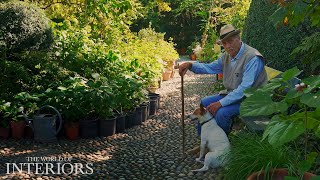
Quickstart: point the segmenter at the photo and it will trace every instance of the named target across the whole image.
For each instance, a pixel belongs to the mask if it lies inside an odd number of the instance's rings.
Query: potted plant
[[[196,58],[196,54],[194,54],[193,49],[193,47],[192,46],[188,46],[186,53],[187,54],[188,54],[190,59],[192,60],[196,60],[197,56]]]
[[[197,54],[200,54],[201,48],[200,43],[196,40],[192,42],[190,46],[188,46],[187,50],[187,54],[188,54],[190,59],[192,60],[196,60],[197,58]]]
[[[9,120],[12,134],[12,137],[16,139],[20,139],[24,136],[24,132],[26,124],[24,115],[25,116],[31,115],[38,107],[36,103],[36,101],[37,101],[41,100],[38,98],[42,95],[36,94],[32,95],[28,93],[24,92],[20,92],[14,96],[11,102],[7,101],[2,101],[1,109],[0,110],[3,115],[3,118]]]
[[[242,103],[240,109],[240,114],[243,116],[270,116],[271,120],[264,132],[263,136],[263,140],[267,140],[273,146],[279,146],[294,142],[295,144],[301,137],[305,144],[299,151],[301,155],[301,161],[295,165],[293,175],[302,177],[304,173],[310,169],[317,155],[310,146],[309,137],[313,137],[319,140],[320,134],[320,93],[319,89],[320,85],[320,75],[311,76],[301,80],[302,83],[292,87],[290,82],[302,72],[296,68],[292,68],[283,73],[281,77],[273,79],[266,85],[256,90],[251,88],[245,91],[246,98]]]
[[[87,113],[83,107],[83,100],[86,92],[85,79],[79,77],[75,78],[71,77],[63,81],[55,90],[49,89],[46,92],[46,103],[55,106],[61,113],[64,120],[64,130],[65,134],[68,139],[73,140],[77,139],[79,135],[79,120],[84,118],[85,113]]]

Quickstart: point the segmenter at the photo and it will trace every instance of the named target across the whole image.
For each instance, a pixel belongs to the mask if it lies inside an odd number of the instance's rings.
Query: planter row
[[[77,139],[80,134],[80,138],[93,138],[99,136],[105,137],[110,136],[116,133],[123,133],[127,129],[137,125],[140,125],[151,116],[156,115],[159,105],[160,99],[160,95],[155,93],[149,93],[149,102],[142,104],[134,109],[134,110],[118,116],[107,119],[103,119],[83,120],[78,122],[65,124],[64,129],[64,134],[68,139],[72,140]],[[11,131],[12,138],[16,139],[20,139],[24,137],[32,137],[32,130],[26,125],[24,121],[19,122],[19,128],[14,128],[11,124],[11,128],[0,128],[0,138],[5,139],[9,137]],[[31,130],[31,135],[29,134]]]

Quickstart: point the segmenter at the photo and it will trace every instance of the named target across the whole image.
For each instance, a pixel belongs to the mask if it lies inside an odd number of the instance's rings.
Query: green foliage
[[[267,171],[273,168],[282,167],[290,167],[293,162],[295,161],[296,157],[289,147],[281,146],[276,147],[272,146],[266,141],[261,141],[261,137],[253,134],[245,134],[243,133],[231,138],[232,147],[229,156],[230,158],[226,165],[225,172],[225,178],[230,180],[239,179],[246,179],[253,172],[263,170]]]
[[[26,50],[39,50],[49,48],[53,41],[53,38],[51,28],[48,20],[45,16],[42,10],[34,6],[24,2],[18,1],[11,1],[6,3],[0,3],[0,20],[1,18],[0,27],[0,39],[1,43],[4,48],[1,48],[1,51],[6,50],[9,54],[18,52]]]
[[[307,88],[303,89],[302,91],[298,90],[291,86],[289,82],[301,72],[296,67],[283,73],[281,78],[277,78],[273,80],[267,85],[255,91],[246,91],[250,96],[247,97],[241,105],[240,110],[240,114],[243,116],[250,116],[273,115],[273,116],[264,133],[264,139],[267,138],[271,145],[280,145],[294,140],[302,134],[308,131],[312,132],[317,135],[320,127],[319,115],[320,105],[319,93],[318,89],[320,86],[319,76],[310,77],[302,80],[303,83],[307,84]],[[276,100],[270,98],[276,96],[279,90],[287,92],[284,96],[282,94],[280,100]],[[296,108],[294,112],[288,113],[292,107]],[[277,84],[275,86],[271,84]]]
[[[23,118],[24,114],[27,115],[34,113],[34,111],[38,109],[38,103],[37,103],[43,95],[44,94],[32,94],[32,95],[26,92],[22,92],[17,94],[9,101],[2,100],[0,104],[0,113],[2,114],[2,118],[9,121],[11,120],[15,121],[19,121],[26,120]]]
[[[294,58],[290,57],[289,56],[292,50],[298,46],[302,39],[310,35],[314,31],[309,27],[307,22],[304,23],[294,28],[290,28],[286,26],[280,27],[275,28],[269,18],[272,14],[277,8],[276,4],[272,4],[267,1],[261,0],[252,1],[248,14],[242,36],[243,41],[254,47],[262,53],[266,61],[269,66],[279,70],[284,71],[289,67],[298,66],[301,70],[303,68],[298,57]]]
[[[214,32],[212,28],[212,30],[208,31],[208,38],[206,42],[203,46],[202,48],[201,55],[197,58],[202,62],[208,63],[212,62],[218,58],[221,52],[221,50],[220,46],[216,44],[216,40],[218,39],[218,35],[217,37],[215,30]]]
[[[310,36],[303,39],[302,43],[292,51],[291,55],[294,57],[299,58],[302,62],[304,64],[304,68],[307,75],[315,74],[319,74],[320,70],[319,68],[320,66],[320,50],[319,52],[320,46],[320,32],[316,32]]]
[[[302,1],[296,0],[293,0],[289,1],[276,1],[279,5],[278,9],[274,12],[273,17],[272,19],[275,25],[282,24],[282,23],[289,24],[292,26],[296,26],[301,23],[308,19],[311,21],[311,25],[320,27],[320,22],[319,18],[320,14],[320,6],[319,1],[315,0]]]
[[[141,29],[138,33],[136,38],[132,38],[128,43],[121,43],[118,48],[122,55],[123,59],[135,59],[139,66],[136,67],[136,72],[140,74],[138,75],[145,80],[145,84],[148,86],[160,78],[163,70],[165,68],[171,69],[173,67],[174,61],[178,59],[178,55],[174,48],[174,45],[172,41],[164,41],[164,34],[155,32],[152,28],[144,28],[146,29]]]
[[[304,165],[298,165],[297,168],[302,172],[306,170],[306,167],[311,167],[312,161],[307,159],[308,138],[308,134],[315,137],[320,138],[319,129],[320,131],[320,98],[320,76],[312,76],[301,80],[305,84],[301,84],[296,87],[292,87],[290,81],[302,72],[296,68],[292,68],[283,73],[281,78],[272,79],[270,83],[255,91],[251,89],[246,90],[247,98],[241,103],[240,112],[241,116],[255,116],[268,115],[272,116],[271,120],[264,132],[263,136],[263,140],[267,139],[270,144],[274,146],[280,146],[287,143],[296,141],[304,134],[305,151],[304,149],[305,160],[299,163]],[[279,92],[284,92],[284,94],[279,94]],[[270,98],[272,97],[276,97],[278,98]]]
[[[65,20],[70,21],[78,21],[79,27],[83,27],[90,26],[91,32],[93,38],[100,38],[104,40],[109,44],[117,43],[122,40],[123,36],[122,35],[130,31],[129,27],[133,20],[140,16],[141,5],[138,1],[134,0],[125,0],[119,1],[115,0],[111,1],[99,0],[80,0],[76,1],[70,0],[61,1],[41,0],[29,0],[32,2],[36,3],[41,7],[45,9],[49,17],[56,22],[61,22]]]
[[[310,22],[311,27],[315,29],[315,33],[303,39],[302,43],[292,51],[292,56],[301,61],[304,66],[304,68],[306,75],[314,74],[318,74],[320,65],[318,49],[320,48],[319,37],[319,32],[320,22],[318,17],[320,16],[320,9],[319,2],[314,0],[308,1],[300,1],[295,0],[291,1],[275,1],[280,5],[276,11],[271,15],[270,19],[275,26],[290,25],[290,27],[295,27],[306,22]]]

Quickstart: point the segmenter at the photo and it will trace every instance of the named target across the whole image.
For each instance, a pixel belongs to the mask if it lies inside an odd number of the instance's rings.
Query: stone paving
[[[80,139],[71,141],[61,137],[58,143],[52,144],[40,144],[35,142],[31,139],[16,140],[10,139],[5,141],[0,139],[0,179],[123,179],[142,179],[140,180],[151,179],[220,179],[219,170],[215,170],[211,169],[205,173],[192,174],[191,170],[203,166],[195,161],[196,156],[188,156],[182,159],[182,141],[180,77],[175,69],[175,77],[167,81],[162,82],[162,86],[157,91],[161,96],[160,108],[155,116],[145,121],[142,125],[131,128],[122,133],[103,138],[98,137],[93,139]],[[197,75],[189,71],[185,77],[185,114],[189,114],[198,106],[200,98],[214,93],[214,87],[215,79],[214,75]],[[43,163],[48,165],[53,164],[52,172],[46,174],[38,175],[33,172],[28,174],[28,168],[23,168],[23,172],[12,173],[12,166],[19,163]],[[199,138],[196,133],[193,123],[185,119],[186,145],[187,150],[199,145]],[[11,163],[9,170],[11,174],[6,174],[8,171],[6,163]],[[38,159],[44,157],[51,157],[54,159]],[[42,172],[44,170],[39,167],[38,171]]]

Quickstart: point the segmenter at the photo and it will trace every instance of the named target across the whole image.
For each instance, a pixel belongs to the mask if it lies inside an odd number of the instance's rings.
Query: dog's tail
[[[203,172],[208,170],[209,168],[209,166],[208,165],[204,165],[202,168],[194,170],[191,171],[194,172]]]

